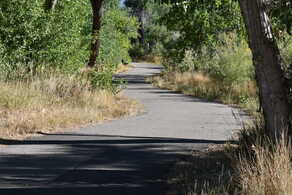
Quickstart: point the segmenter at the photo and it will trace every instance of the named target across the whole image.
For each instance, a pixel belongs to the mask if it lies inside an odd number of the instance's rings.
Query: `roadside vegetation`
[[[22,137],[34,134],[40,131],[44,131],[55,130],[60,128],[71,127],[108,120],[121,117],[127,115],[132,115],[139,112],[140,106],[136,101],[127,99],[118,94],[114,95],[111,91],[104,89],[92,89],[87,81],[82,81],[82,79],[61,75],[44,79],[40,78],[29,81],[0,82],[0,98],[1,110],[0,114],[1,120],[1,126],[0,137]]]
[[[188,157],[176,163],[169,177],[168,181],[172,187],[167,194],[171,195],[187,194],[190,195],[216,195],[220,194],[228,195],[232,194],[255,195],[288,195],[292,194],[292,168],[291,157],[292,148],[284,141],[274,144],[265,135],[262,123],[258,122],[253,125],[245,128],[239,132],[239,143],[230,143],[219,145],[212,145],[207,149],[203,151],[195,151]]]
[[[0,137],[21,138],[42,131],[50,131],[62,128],[73,127],[103,121],[137,113],[141,107],[135,100],[126,99],[120,92],[125,85],[123,81],[112,81],[113,74],[127,70],[130,66],[122,65],[122,61],[128,64],[131,60],[128,52],[131,47],[131,39],[137,37],[138,21],[120,7],[118,0],[105,1],[103,5],[101,28],[99,34],[100,48],[93,67],[86,66],[91,52],[93,15],[90,2],[50,1],[36,0],[38,1],[29,0],[7,1],[0,1]]]
[[[51,0],[1,0],[0,5],[0,137],[20,137],[30,135],[42,130],[46,131],[102,121],[139,112],[139,103],[121,96],[120,92],[125,83],[121,80],[113,81],[113,73],[127,70],[128,66],[120,66],[121,62],[128,63],[133,59],[144,60],[160,63],[164,66],[164,72],[159,76],[151,78],[155,85],[198,97],[238,106],[245,109],[255,118],[254,123],[245,127],[238,135],[238,142],[195,153],[183,162],[179,162],[169,180],[174,188],[169,194],[292,194],[291,141],[292,130],[291,111],[292,72],[291,1],[285,0],[266,1],[262,0],[215,0],[209,1],[195,0],[191,1],[179,0],[125,0],[123,9],[118,0],[65,1]]]
[[[236,35],[233,33],[221,35],[221,39],[222,43],[214,48],[214,54],[210,55],[206,49],[203,49],[202,54],[194,57],[190,51],[187,51],[181,63],[175,65],[166,63],[164,72],[159,76],[155,76],[150,79],[156,86],[181,92],[185,94],[197,97],[232,105],[238,105],[244,108],[248,108],[248,111],[255,113],[258,109],[257,96],[257,90],[256,83],[254,79],[254,70],[252,64],[251,53],[245,41],[236,40]]]
[[[259,55],[258,47],[252,44],[262,37],[254,38],[251,29],[252,17],[247,9],[247,1],[241,0],[240,3],[233,1],[161,1],[169,4],[156,4],[152,1],[142,1],[128,0],[128,5],[137,16],[147,15],[147,19],[140,28],[142,32],[153,32],[150,37],[156,41],[151,45],[147,33],[145,33],[144,40],[137,42],[136,47],[131,54],[139,59],[160,62],[164,67],[164,71],[159,75],[148,79],[156,86],[168,89],[197,97],[240,107],[250,114],[254,121],[238,133],[238,143],[232,143],[220,146],[214,146],[205,151],[196,151],[188,158],[178,162],[173,168],[174,172],[169,175],[169,182],[173,187],[168,194],[284,194],[292,194],[291,136],[287,135],[291,130],[280,125],[276,129],[267,118],[273,115],[278,108],[269,109],[270,104],[261,92],[265,89],[263,82],[262,78],[273,77],[261,74],[267,71],[270,62],[263,60],[269,54],[261,53],[262,61],[251,57]],[[292,38],[290,34],[291,24],[291,11],[291,2],[284,1],[276,1],[267,8],[267,12],[272,21],[273,35],[276,42],[272,42],[276,49],[278,45],[284,64],[282,69],[287,80],[291,77]],[[291,98],[288,91],[283,97],[291,102]],[[255,72],[255,67],[258,68],[265,63],[266,67]],[[283,110],[272,117],[274,121],[280,115]],[[285,109],[291,109],[291,104],[287,104]],[[248,25],[244,24],[248,19],[250,23]],[[265,94],[274,94],[273,90]],[[271,90],[274,83],[269,83]],[[255,4],[263,1],[257,0]],[[292,87],[287,85],[289,91]]]

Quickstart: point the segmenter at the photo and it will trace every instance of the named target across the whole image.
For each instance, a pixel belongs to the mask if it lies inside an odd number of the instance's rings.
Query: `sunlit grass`
[[[254,81],[246,81],[242,83],[227,85],[222,82],[211,77],[206,74],[198,72],[164,72],[162,75],[153,77],[149,79],[153,82],[153,84],[159,87],[181,92],[185,94],[210,100],[217,101],[228,104],[238,104],[247,107],[253,111],[256,111],[257,104],[256,97],[257,90]]]
[[[268,195],[292,195],[292,155],[291,140],[289,140],[285,137],[276,143],[273,143],[265,134],[264,126],[263,122],[256,121],[253,125],[242,130],[239,134],[239,146],[235,149],[235,153],[234,155],[237,162],[234,167],[236,171],[236,182],[242,194],[259,195],[259,194]]]
[[[119,64],[118,63],[115,73],[121,73],[126,72],[133,68],[133,65],[131,64],[121,64],[123,63]]]
[[[33,134],[41,130],[54,130],[59,128],[72,127],[90,123],[94,123],[133,114],[139,112],[140,106],[136,101],[130,100],[125,98],[120,95],[115,95],[105,90],[94,90],[89,87],[87,83],[73,77],[65,76],[54,76],[47,79],[35,79],[31,81],[0,82],[0,137],[6,137],[25,136],[29,134]]]
[[[291,148],[282,143],[280,143],[273,147],[273,153],[270,149],[260,146],[254,146],[255,158],[252,162],[243,158],[237,166],[238,171],[239,175],[239,180],[240,186],[242,190],[242,194],[257,195],[261,194],[266,195],[281,195],[283,194],[288,195],[292,195],[292,173],[291,152],[292,152]]]

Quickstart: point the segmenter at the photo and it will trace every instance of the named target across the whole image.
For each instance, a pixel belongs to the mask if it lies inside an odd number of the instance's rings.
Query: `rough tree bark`
[[[291,108],[288,101],[288,88],[284,78],[283,63],[278,47],[273,35],[270,21],[268,15],[267,16],[266,4],[269,0],[240,0],[240,6],[248,34],[249,42],[249,46],[252,51],[254,68],[255,66],[256,77],[259,89],[259,94],[265,120],[267,135],[274,141],[278,140],[284,135],[292,135],[291,130],[290,113],[289,108]]]
[[[44,5],[45,9],[51,11],[52,9],[53,11],[55,7],[58,1],[59,0],[45,0],[45,4]]]
[[[91,68],[95,66],[96,64],[96,60],[99,54],[100,44],[100,34],[101,24],[102,12],[102,8],[103,0],[91,0],[92,9],[93,15],[92,34],[91,51],[89,59],[87,66]]]

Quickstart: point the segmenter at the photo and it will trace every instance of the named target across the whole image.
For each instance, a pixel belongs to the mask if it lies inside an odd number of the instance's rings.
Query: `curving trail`
[[[43,195],[48,194],[59,195],[87,195],[91,194],[106,195],[150,195],[163,195],[167,187],[165,177],[175,161],[187,155],[192,149],[201,150],[212,144],[221,144],[230,138],[233,132],[241,127],[241,122],[234,118],[238,114],[238,110],[221,104],[209,102],[169,91],[156,88],[144,81],[146,77],[161,72],[160,66],[142,63],[135,63],[133,69],[126,73],[117,76],[128,80],[128,86],[124,93],[128,97],[138,99],[145,107],[145,112],[137,116],[126,118],[63,133],[50,134],[39,137],[34,137],[23,141],[1,140],[2,144],[9,145],[0,148],[0,195],[13,194],[17,195],[30,194]]]

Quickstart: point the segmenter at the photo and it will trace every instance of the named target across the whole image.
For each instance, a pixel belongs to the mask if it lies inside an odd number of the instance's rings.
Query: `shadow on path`
[[[165,180],[165,173],[167,173],[176,160],[183,158],[187,155],[186,151],[187,145],[194,145],[204,147],[210,144],[221,144],[226,142],[224,141],[182,139],[141,137],[115,136],[99,135],[73,134],[47,134],[43,139],[18,141],[14,140],[1,139],[0,144],[15,145],[21,146],[24,150],[33,145],[37,145],[40,147],[44,145],[52,150],[42,151],[36,151],[32,154],[19,153],[15,154],[0,154],[0,195],[19,194],[74,194],[78,195],[97,194],[136,194],[163,194],[167,187]],[[7,188],[6,184],[13,184],[18,187]],[[20,187],[24,184],[27,186]]]
[[[76,133],[67,133],[45,134],[43,136],[21,141],[17,140],[0,139],[0,144],[7,145],[4,150],[0,151],[0,195],[98,195],[162,195],[166,192],[168,187],[166,179],[166,175],[170,170],[177,160],[183,159],[187,157],[192,149],[200,150],[206,148],[211,144],[222,144],[227,142],[222,140],[180,139],[172,138],[150,137],[113,136],[97,134],[82,134],[82,130]],[[168,99],[172,99],[172,104],[175,98],[181,102],[208,102],[193,97],[181,95],[177,98],[178,93],[153,88],[149,86],[145,79],[152,74],[149,73],[142,74],[122,74],[115,77],[127,80],[131,87],[128,90],[146,91],[146,94],[159,94],[159,100],[164,102]],[[146,67],[141,68],[157,70],[162,69],[159,67]]]

